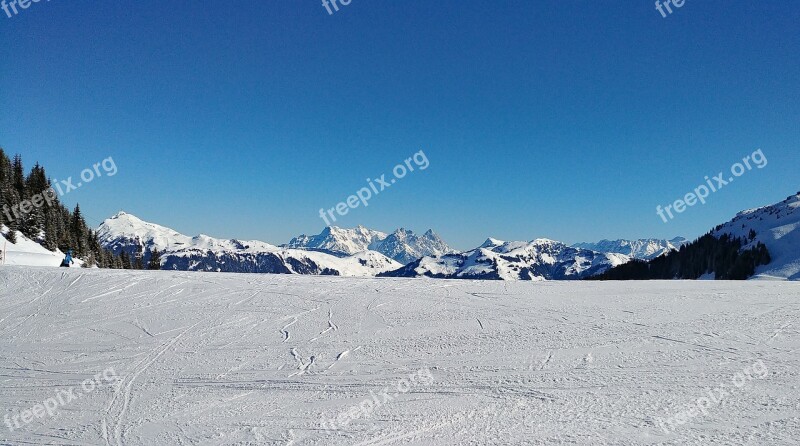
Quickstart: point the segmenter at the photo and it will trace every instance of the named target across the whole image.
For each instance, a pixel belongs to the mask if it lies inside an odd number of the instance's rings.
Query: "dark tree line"
[[[97,266],[103,268],[128,269],[142,269],[146,266],[151,269],[159,269],[160,265],[155,265],[153,258],[159,261],[160,256],[157,252],[149,253],[150,260],[147,265],[143,264],[141,252],[133,258],[127,253],[116,255],[110,251],[102,248],[95,231],[87,225],[78,204],[72,212],[60,202],[43,167],[37,163],[26,176],[21,155],[15,155],[11,160],[0,147],[0,229],[4,225],[8,228],[3,234],[10,243],[17,243],[17,231],[51,251],[60,250],[64,252],[71,249],[75,257],[83,260],[86,267]]]
[[[590,280],[652,280],[697,279],[706,274],[713,273],[716,280],[744,280],[754,275],[757,267],[771,262],[771,257],[765,245],[761,242],[748,249],[741,249],[749,241],[723,234],[718,239],[709,233],[690,244],[684,245],[678,250],[648,261],[635,260],[611,269],[601,275],[595,276]],[[748,236],[750,242],[756,235],[752,229]]]

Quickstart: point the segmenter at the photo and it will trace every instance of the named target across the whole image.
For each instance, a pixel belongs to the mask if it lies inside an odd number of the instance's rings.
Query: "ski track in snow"
[[[0,423],[0,444],[139,445],[504,445],[508,444],[655,445],[790,445],[800,434],[799,344],[800,284],[788,282],[500,282],[222,274],[61,269],[11,266],[0,269],[0,405],[10,417],[73,386],[81,396],[12,432]],[[718,405],[666,434],[656,425],[704,395],[760,359],[770,374],[728,394]],[[385,391],[393,398],[334,431],[321,425]],[[112,366],[120,381],[86,394],[80,390],[80,383]],[[406,392],[398,392],[398,382],[419,370],[430,370],[433,381],[411,383]]]

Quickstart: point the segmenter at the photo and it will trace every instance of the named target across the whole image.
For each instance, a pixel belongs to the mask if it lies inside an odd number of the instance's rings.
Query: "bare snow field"
[[[800,284],[793,282],[498,282],[198,273],[91,270],[10,266],[0,269],[0,417],[0,444],[109,445],[499,445],[504,444],[659,445],[791,445],[800,439],[800,333]]]

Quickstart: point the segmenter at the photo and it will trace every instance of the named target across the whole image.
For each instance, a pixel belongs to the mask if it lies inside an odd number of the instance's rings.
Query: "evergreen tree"
[[[25,178],[21,155],[17,154],[14,158],[12,164],[12,184],[15,189],[20,197],[25,197]]]
[[[747,249],[742,248],[746,243],[742,239],[724,234],[717,238],[709,233],[695,241],[682,247],[678,250],[656,258],[648,262],[635,260],[611,269],[592,279],[601,280],[646,280],[697,279],[704,275],[713,273],[716,279],[725,280],[743,280],[752,276],[758,266],[768,264],[771,260],[767,247],[761,243]]]
[[[85,221],[81,213],[79,205],[77,203],[75,209],[73,212],[70,226],[70,230],[74,244],[75,242],[74,251],[78,257],[82,257],[86,255],[88,242],[87,236],[88,229]]]
[[[133,265],[133,268],[139,270],[145,270],[143,259],[144,254],[143,253],[143,247],[140,241],[137,236],[136,243],[136,250],[135,257]]]
[[[122,267],[122,259],[101,247],[97,234],[88,227],[78,205],[72,213],[60,201],[51,188],[52,184],[42,166],[37,163],[25,177],[22,157],[18,154],[11,160],[0,147],[0,223],[9,229],[6,234],[7,241],[17,243],[16,230],[52,251],[59,249],[63,252],[72,249],[75,257],[84,260],[85,266],[114,267]],[[25,213],[21,212],[19,205],[24,200],[29,200],[32,205]]]
[[[53,251],[58,248],[58,240],[54,215],[57,215],[49,211],[46,215],[45,221],[44,238],[43,245],[47,250]]]
[[[43,168],[37,163],[32,169],[27,178],[24,179],[24,195],[23,199],[30,202],[27,206],[27,212],[21,215],[20,220],[21,231],[29,238],[42,241],[44,237],[46,214],[48,206],[44,196],[44,191],[50,187]]]
[[[121,261],[123,269],[132,269],[132,265],[131,260],[129,254],[125,251],[123,250],[120,254]]]
[[[1,147],[0,148],[0,227],[7,223],[8,218],[5,214],[6,212],[2,207],[8,204],[6,201],[8,196],[7,189],[9,185],[9,178],[11,170],[10,161]]]
[[[6,237],[10,243],[16,243],[16,232],[19,228],[19,223],[14,212],[15,207],[19,205],[20,201],[20,197],[14,185],[14,168],[11,161],[6,155],[4,151],[0,148],[0,212],[2,220],[0,221],[9,228]]]
[[[161,255],[157,248],[154,247],[150,253],[147,269],[152,270],[159,270],[161,267]]]
[[[82,266],[84,268],[91,268],[95,266],[96,265],[96,261],[94,253],[90,252],[87,256]]]

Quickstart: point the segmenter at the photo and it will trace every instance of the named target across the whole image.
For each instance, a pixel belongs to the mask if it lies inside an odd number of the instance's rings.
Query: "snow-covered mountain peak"
[[[410,235],[413,235],[413,231],[411,231],[401,227],[401,228],[396,229],[391,235],[395,235],[400,238],[406,238]]]
[[[452,250],[442,239],[431,230],[426,231],[422,236],[417,236],[413,231],[403,228],[399,228],[375,246],[376,250],[397,261],[403,264],[407,264],[425,256],[439,256],[452,252]]]
[[[484,244],[470,251],[450,254],[436,257],[427,256],[415,261],[396,271],[381,274],[385,276],[404,277],[413,277],[422,276],[442,278],[472,279],[521,280],[581,279],[606,271],[612,267],[630,261],[628,257],[623,255],[602,253],[584,249],[570,247],[560,242],[544,238],[531,241],[505,241],[489,238]]]
[[[530,244],[544,246],[560,245],[564,243],[561,242],[546,238],[538,238],[531,241]]]
[[[377,252],[362,249],[350,256],[339,257],[324,253],[293,249],[285,249],[257,240],[220,239],[204,234],[189,237],[169,228],[144,221],[130,214],[120,213],[104,221],[97,230],[102,246],[117,253],[124,251],[132,256],[141,251],[147,256],[147,251],[157,249],[161,252],[162,268],[169,269],[236,272],[362,276],[373,276],[377,273],[399,269],[402,265]],[[332,238],[339,237],[345,240],[355,234],[367,240],[375,236],[374,232],[362,227],[352,230],[332,227],[322,231]]]
[[[729,222],[719,226],[711,233],[716,236],[727,234],[745,240],[745,248],[751,247],[760,242],[766,245],[772,260],[770,264],[759,267],[756,273],[762,277],[769,277],[786,278],[796,280],[800,279],[800,232],[800,191],[796,194],[788,196],[785,200],[772,205],[747,210],[740,212]],[[751,238],[754,233],[755,237]]]
[[[192,238],[182,234],[170,228],[147,222],[140,219],[134,215],[123,212],[119,212],[111,218],[105,220],[98,229],[98,237],[102,245],[118,254],[122,245],[134,244],[149,248],[154,248],[163,251],[191,244]]]
[[[682,237],[676,237],[670,240],[649,238],[651,239],[626,240],[604,240],[594,243],[577,243],[571,246],[578,248],[587,249],[600,252],[622,254],[636,259],[647,260],[653,259],[671,251],[680,249],[680,247],[689,241]]]
[[[489,237],[484,243],[479,246],[479,248],[489,248],[498,246],[502,245],[506,242],[505,241]]]
[[[294,238],[287,244],[282,246],[287,248],[317,250],[341,256],[351,255],[368,250],[373,249],[373,244],[386,238],[386,234],[379,231],[371,230],[363,226],[359,226],[351,229],[334,226],[328,226],[323,229],[320,234],[309,236],[304,234]]]
[[[400,228],[389,234],[369,229],[361,226],[351,229],[346,229],[335,227],[326,227],[320,234],[312,236],[302,235],[294,238],[284,247],[291,248],[313,250],[327,252],[337,255],[352,255],[367,250],[377,251],[401,263],[405,264],[427,255],[441,255],[452,251],[449,247],[436,233],[429,229],[422,236],[418,236],[412,231],[404,228]]]

